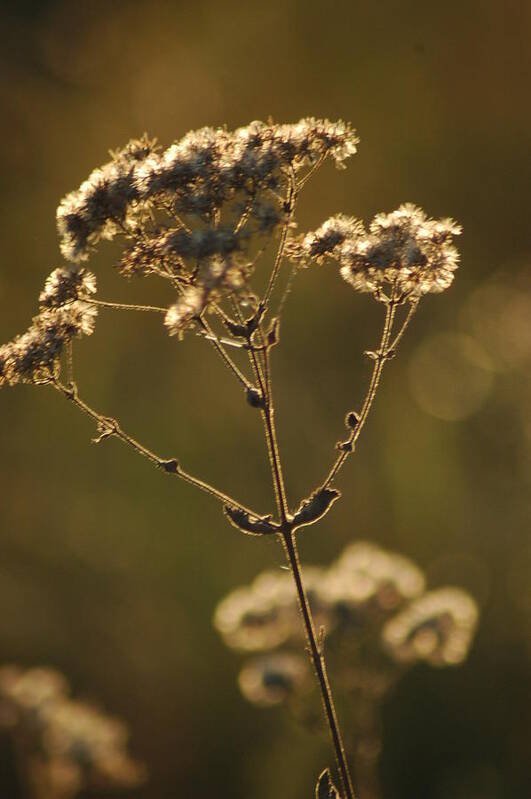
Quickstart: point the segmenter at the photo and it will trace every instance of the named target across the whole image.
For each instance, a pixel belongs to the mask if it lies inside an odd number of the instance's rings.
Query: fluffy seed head
[[[253,213],[260,231],[270,233],[278,222],[279,212],[270,202],[257,202],[258,193],[271,193],[287,182],[286,175],[296,173],[329,156],[340,166],[356,151],[357,137],[349,124],[309,118],[292,125],[278,125],[255,122],[232,133],[223,129],[205,128],[191,132],[161,153],[148,139],[131,143],[113,155],[113,160],[93,171],[85,182],[62,200],[57,210],[57,224],[63,255],[70,261],[86,260],[92,247],[104,238],[112,238],[119,232],[134,231],[136,225],[145,223],[152,207],[208,221],[239,193],[253,203]]]
[[[96,276],[83,267],[72,269],[57,268],[46,279],[44,288],[39,297],[40,308],[57,308],[83,297],[89,297],[96,293]]]
[[[312,262],[321,263],[327,255],[339,262],[341,275],[357,291],[376,293],[387,284],[392,286],[397,293],[409,297],[419,297],[429,292],[439,292],[449,287],[452,282],[459,259],[459,254],[452,242],[452,237],[462,232],[460,226],[451,219],[429,220],[424,211],[407,202],[390,214],[378,214],[371,222],[368,233],[361,222],[353,218],[340,215],[331,218],[316,230],[291,243],[288,250],[291,257],[305,264]]]
[[[60,356],[66,343],[82,335],[90,335],[94,329],[97,309],[92,305],[78,299],[62,306],[53,308],[43,308],[28,330],[0,348],[0,386],[5,383],[12,385],[19,383],[29,383],[38,384],[50,382],[59,375]]]

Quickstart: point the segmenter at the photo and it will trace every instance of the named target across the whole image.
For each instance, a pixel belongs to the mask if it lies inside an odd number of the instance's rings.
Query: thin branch
[[[255,517],[260,515],[235,500],[229,495],[185,471],[175,458],[163,458],[146,447],[124,431],[117,419],[100,414],[79,397],[75,384],[65,385],[57,379],[50,384],[67,399],[71,401],[84,413],[96,422],[98,430],[98,435],[94,440],[97,444],[106,438],[114,436],[128,445],[138,454],[146,458],[155,465],[169,474],[173,474],[217,499],[224,505],[228,505]]]
[[[418,307],[419,303],[419,299],[415,298],[410,301],[410,307],[408,312],[398,333],[391,343],[389,347],[390,351],[395,351],[406,330]]]
[[[293,217],[295,206],[297,193],[293,177],[290,183],[286,200],[286,205],[288,210],[287,214],[287,218],[281,233],[279,245],[277,253],[266,291],[263,300],[263,304],[267,309],[279,270],[282,259],[288,232],[289,226]]]
[[[281,520],[280,534],[291,573],[295,583],[298,601],[308,644],[308,649],[318,681],[326,720],[329,728],[342,785],[344,799],[354,799],[354,793],[343,740],[338,721],[331,689],[327,673],[323,648],[318,642],[311,610],[303,581],[303,577],[286,496],[285,483],[280,458],[276,431],[274,421],[274,410],[271,386],[269,363],[269,347],[264,348],[264,363],[267,368],[265,376],[267,387],[262,412],[268,451],[278,510]],[[250,355],[255,357],[251,334],[248,338],[250,346]],[[260,325],[258,330],[264,338]]]
[[[200,318],[197,323],[201,326],[205,333],[205,338],[210,341],[226,366],[234,375],[244,388],[246,390],[252,390],[253,386],[239,368],[229,356],[220,340],[208,323],[204,318]]]
[[[396,313],[397,303],[392,297],[386,304],[386,314],[380,343],[377,351],[371,354],[375,357],[374,365],[369,385],[359,417],[346,442],[343,442],[341,450],[336,459],[321,487],[324,488],[328,487],[351,454],[365,424],[374,401],[385,363],[390,358],[390,341]],[[408,322],[412,314],[405,320]]]
[[[162,313],[166,314],[168,309],[162,307],[150,305],[141,305],[121,303],[98,300],[86,297],[79,297],[82,301],[93,305],[103,307],[120,310],[125,310]]]
[[[326,158],[326,153],[323,153],[314,165],[304,176],[297,184],[297,190],[300,191],[312,176],[318,169],[322,164]]]

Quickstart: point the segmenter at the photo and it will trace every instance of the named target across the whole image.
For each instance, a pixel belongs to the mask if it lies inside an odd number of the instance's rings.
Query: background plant
[[[378,774],[378,761],[381,750],[381,711],[383,702],[411,666],[422,661],[437,667],[458,665],[466,658],[477,624],[477,605],[463,589],[450,586],[427,592],[423,573],[408,559],[367,542],[356,542],[347,547],[329,568],[304,567],[309,600],[314,616],[327,632],[327,658],[340,693],[341,708],[348,719],[347,749],[353,753],[355,775],[360,796],[375,799],[381,796]],[[248,701],[263,708],[286,703],[296,717],[311,728],[315,727],[318,711],[309,695],[313,683],[307,663],[300,650],[301,629],[298,621],[296,593],[287,573],[265,570],[250,585],[233,590],[217,607],[214,622],[227,645],[248,655],[257,652],[245,662],[238,678],[240,690]]]

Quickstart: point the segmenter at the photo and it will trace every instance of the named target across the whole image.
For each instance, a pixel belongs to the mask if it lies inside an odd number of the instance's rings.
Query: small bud
[[[104,421],[97,422],[97,435],[91,439],[92,443],[97,444],[112,436],[116,431],[116,427]]]
[[[375,361],[379,359],[380,355],[378,352],[372,351],[367,351],[369,350],[363,352],[363,354],[369,358]]]
[[[354,430],[357,426],[359,422],[359,418],[360,418],[358,413],[354,411],[350,411],[347,415],[345,419],[345,423],[347,428]]]
[[[338,442],[336,446],[337,449],[343,452],[347,452],[351,453],[353,451],[354,447],[353,443],[351,441],[347,440],[342,442]]]
[[[251,318],[246,319],[246,334],[249,338],[253,334],[258,327],[260,323],[265,312],[265,307],[263,303],[259,303],[256,311]]]
[[[160,467],[166,472],[172,474],[177,474],[179,470],[179,462],[175,459],[171,459],[160,462]]]
[[[247,327],[242,324],[236,323],[229,319],[224,319],[224,323],[227,328],[232,335],[238,338],[247,338]]]
[[[253,516],[243,509],[227,505],[225,505],[223,509],[231,524],[241,531],[248,534],[255,535],[273,534],[278,532],[278,525],[271,522],[272,517],[270,514],[262,517]]]
[[[269,330],[267,334],[267,344],[269,348],[277,344],[279,340],[279,320],[276,316],[272,321]]]
[[[249,405],[254,408],[264,408],[264,401],[262,393],[257,389],[253,387],[246,388],[246,400]]]

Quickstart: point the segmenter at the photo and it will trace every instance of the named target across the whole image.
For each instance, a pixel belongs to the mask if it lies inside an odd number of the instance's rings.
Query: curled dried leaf
[[[323,517],[328,511],[333,503],[340,497],[341,493],[337,489],[325,488],[320,488],[313,493],[308,499],[302,501],[293,519],[293,529],[303,526],[312,524]]]
[[[315,799],[341,799],[340,795],[331,778],[329,769],[327,767],[320,775],[316,786]]]
[[[240,508],[235,507],[228,505],[224,505],[224,511],[232,525],[241,531],[247,534],[256,535],[273,534],[279,531],[278,525],[270,521],[272,518],[271,514],[264,516],[254,516]]]

